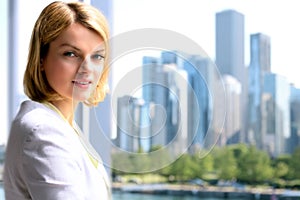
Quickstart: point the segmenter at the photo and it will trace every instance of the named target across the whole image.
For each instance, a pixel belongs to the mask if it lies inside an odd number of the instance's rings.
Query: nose
[[[91,71],[92,69],[91,65],[91,61],[89,57],[90,56],[86,56],[81,63],[78,71],[80,73],[87,73]]]

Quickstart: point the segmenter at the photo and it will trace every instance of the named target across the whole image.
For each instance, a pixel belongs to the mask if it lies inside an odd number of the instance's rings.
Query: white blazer
[[[100,160],[97,168],[93,164],[88,155],[86,147],[90,144],[83,145],[83,141],[70,125],[65,121],[54,111],[43,104],[28,100],[22,103],[19,111],[15,119],[12,124],[6,151],[4,171],[4,187],[6,200],[23,200],[27,199],[40,200],[103,200],[110,199],[109,181],[105,170]]]

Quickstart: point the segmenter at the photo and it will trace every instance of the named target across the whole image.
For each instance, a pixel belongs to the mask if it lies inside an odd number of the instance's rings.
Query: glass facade
[[[270,38],[262,33],[251,34],[250,39],[251,56],[250,65],[248,71],[248,127],[247,141],[252,144],[256,145],[258,148],[263,149],[264,145],[263,139],[266,133],[266,128],[263,122],[262,105],[263,92],[264,84],[264,74],[269,73],[270,71]]]
[[[209,126],[211,125],[212,115],[212,94],[209,92],[214,92],[211,90],[213,87],[213,73],[211,64],[210,59],[199,56],[191,56],[184,64],[184,70],[186,70],[188,74],[188,80],[191,87],[192,91],[195,95],[189,95],[189,105],[193,105],[189,107],[189,114],[188,118],[189,128],[188,132],[190,137],[195,137],[193,143],[193,148],[204,148],[210,145],[207,140],[210,134],[214,134],[213,132],[209,132]]]
[[[284,153],[287,153],[287,145],[286,143],[291,134],[290,133],[290,86],[285,78],[277,74],[271,73],[267,73],[269,74],[265,74],[264,85],[264,95],[270,98],[266,98],[262,104],[265,104],[266,112],[266,134],[264,138],[264,146],[269,150],[272,155],[277,156]]]
[[[291,90],[290,107],[291,132],[291,136],[289,140],[288,139],[287,152],[292,153],[299,145],[300,147],[300,89],[293,86],[290,86]]]
[[[245,58],[244,49],[244,43],[245,39],[244,28],[244,15],[234,10],[226,10],[216,14],[216,64],[222,74],[228,74],[233,76],[237,78],[240,82],[244,81],[245,69],[244,56]]]
[[[241,105],[239,110],[241,118],[239,124],[241,124],[240,137],[243,142],[245,139],[246,130],[247,110],[247,81],[245,63],[245,19],[243,14],[234,10],[226,10],[216,13],[216,65],[220,71],[221,75],[229,75],[235,78],[240,82],[241,86],[241,92],[240,101]]]
[[[241,108],[241,85],[239,81],[235,78],[233,76],[227,75],[223,75],[223,79],[225,87],[226,102],[225,106],[227,107],[227,112],[225,121],[224,126],[224,132],[220,137],[220,145],[223,146],[230,144],[236,144],[241,142],[240,132],[241,130],[241,120],[240,122],[241,114],[240,112]]]

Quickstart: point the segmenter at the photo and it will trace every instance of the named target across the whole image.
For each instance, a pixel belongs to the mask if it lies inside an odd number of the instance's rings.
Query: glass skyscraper
[[[188,130],[190,139],[188,140],[193,140],[193,144],[191,150],[192,151],[196,150],[200,148],[205,148],[211,145],[209,140],[209,136],[213,136],[214,133],[210,131],[209,127],[212,121],[212,96],[211,92],[213,80],[213,67],[209,59],[201,56],[194,55],[189,57],[189,59],[184,62],[183,68],[187,71],[188,77],[188,81],[191,86],[191,91],[189,91],[189,97],[188,120]]]
[[[244,15],[234,10],[226,10],[216,14],[216,64],[222,74],[228,74],[236,78],[241,82],[244,81],[245,66],[244,61],[244,28]]]
[[[273,156],[277,156],[284,153],[287,153],[287,147],[286,142],[290,135],[290,86],[286,78],[277,74],[269,73],[265,74],[264,83],[264,87],[263,100],[262,105],[264,106],[263,113],[265,113],[266,125],[266,135],[262,138],[263,140],[265,149],[269,151]]]
[[[185,149],[188,141],[187,138],[187,101],[188,87],[186,77],[186,73],[178,64],[179,59],[176,52],[171,52],[163,51],[160,58],[149,57],[147,56],[143,57],[143,99],[147,102],[152,102],[154,106],[152,107],[155,117],[152,118],[151,123],[151,146],[164,146],[171,143],[178,147],[173,150],[179,153]]]
[[[230,144],[235,144],[240,142],[241,138],[240,139],[241,123],[240,119],[241,117],[241,111],[240,113],[241,107],[241,85],[239,81],[235,78],[233,76],[227,75],[223,75],[223,79],[225,87],[226,104],[225,105],[227,108],[226,118],[224,124],[224,133],[220,135],[219,145],[224,146]]]
[[[126,95],[118,98],[117,115],[117,136],[114,142],[120,149],[131,152],[140,152],[138,151],[147,152],[150,150],[151,129],[151,121],[153,117],[150,112],[151,104],[144,101],[143,99]]]
[[[220,12],[216,13],[216,64],[222,76],[223,75],[229,75],[235,78],[241,83],[240,117],[241,115],[239,124],[241,124],[240,137],[239,135],[240,141],[244,141],[245,136],[245,128],[247,112],[246,108],[247,102],[247,83],[246,70],[244,61],[245,53],[244,47],[245,35],[244,15],[234,10],[225,10]]]
[[[248,131],[247,138],[247,142],[256,145],[258,148],[263,149],[263,138],[266,133],[266,129],[262,113],[262,103],[264,83],[264,74],[270,73],[270,39],[268,36],[261,33],[257,33],[250,36],[251,40],[251,44],[250,49],[251,56],[250,65],[248,69],[248,104],[248,125],[247,129]]]
[[[300,89],[295,87],[296,86],[291,86],[291,96],[290,100],[291,128],[291,136],[288,142],[289,145],[288,146],[287,151],[290,153],[294,152],[295,149],[299,146],[300,146]]]

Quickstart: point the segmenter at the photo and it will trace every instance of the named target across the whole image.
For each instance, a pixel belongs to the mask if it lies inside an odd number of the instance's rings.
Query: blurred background
[[[112,38],[117,37],[129,31],[148,28],[168,30],[184,36],[200,46],[206,53],[191,51],[175,51],[175,49],[136,49],[115,59],[111,66],[112,71],[110,84],[111,92],[103,103],[92,111],[84,107],[78,108],[77,121],[103,158],[115,182],[147,182],[146,174],[153,173],[149,182],[185,182],[197,179],[203,180],[209,185],[237,182],[246,185],[261,185],[271,188],[300,189],[300,92],[298,48],[300,44],[300,29],[298,25],[300,14],[296,0],[279,0],[275,2],[270,0],[162,0],[117,0],[107,1],[91,0],[87,2],[104,12],[110,22]],[[1,78],[0,91],[2,95],[0,106],[1,127],[0,140],[2,165],[5,157],[5,146],[9,131],[10,124],[18,109],[19,103],[25,99],[22,82],[27,59],[28,47],[32,29],[37,18],[41,11],[52,0],[1,0],[0,5],[0,42]],[[142,87],[129,88],[125,93],[126,83],[133,81]],[[141,86],[148,81],[157,85]],[[145,176],[134,176],[134,172],[140,172]],[[143,35],[147,41],[151,35]],[[174,41],[180,47],[182,41]],[[164,150],[167,145],[170,149]],[[137,79],[132,79],[133,74]]]

